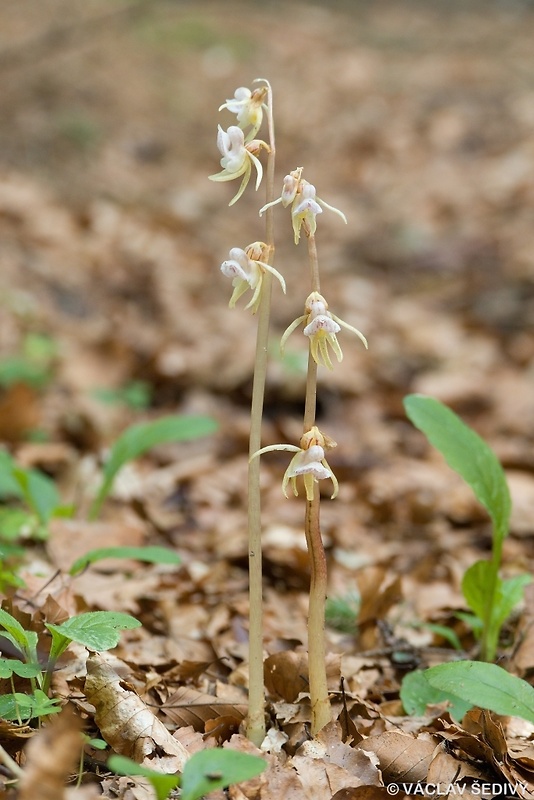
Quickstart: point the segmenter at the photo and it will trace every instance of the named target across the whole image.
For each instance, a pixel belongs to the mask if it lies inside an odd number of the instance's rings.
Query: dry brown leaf
[[[428,734],[421,734],[416,737],[409,734],[396,731],[387,731],[377,736],[371,736],[360,743],[358,747],[369,752],[375,753],[378,758],[381,770],[387,783],[398,782],[415,783],[421,781],[425,781],[432,759],[439,744],[437,740]]]
[[[293,651],[283,651],[269,656],[264,662],[265,685],[270,693],[281,698],[287,702],[291,703],[295,701],[301,692],[308,691],[309,686],[307,654]]]
[[[217,720],[221,717],[229,717],[239,720],[243,719],[247,712],[247,705],[243,701],[243,697],[240,693],[235,704],[229,703],[228,699],[220,700],[215,696],[203,693],[191,687],[183,686],[173,693],[161,707],[161,711],[179,727],[192,726],[195,730],[203,732],[206,730],[206,721],[211,720]]]
[[[66,706],[60,714],[51,718],[49,723],[40,730],[28,744],[25,751],[27,759],[24,772],[19,784],[18,800],[34,800],[38,796],[40,800],[62,800],[65,796],[65,784],[71,773],[75,772],[76,766],[79,760],[83,744],[79,732],[81,728],[81,721],[71,706]]]
[[[166,728],[154,715],[137,694],[126,687],[123,680],[100,654],[92,654],[87,661],[87,676],[85,687],[87,698],[96,708],[95,719],[103,737],[117,753],[130,757],[135,761],[162,772],[181,772],[188,757],[188,753],[184,746],[174,738]]]

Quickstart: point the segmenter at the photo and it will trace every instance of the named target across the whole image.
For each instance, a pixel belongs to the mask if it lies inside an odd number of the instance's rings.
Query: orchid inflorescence
[[[335,441],[321,432],[317,426],[313,427],[301,437],[300,446],[288,444],[276,444],[265,447],[253,454],[252,459],[268,452],[285,450],[295,453],[283,477],[282,488],[284,495],[288,498],[287,487],[291,480],[294,495],[298,497],[297,478],[302,475],[307,499],[313,501],[315,484],[320,480],[329,478],[332,482],[334,488],[331,498],[333,499],[337,496],[339,488],[338,482],[325,457],[325,449],[331,449],[337,446]]]
[[[234,307],[238,299],[250,288],[253,292],[252,298],[245,308],[251,308],[253,313],[257,312],[261,299],[261,294],[265,273],[269,272],[276,277],[285,293],[286,287],[284,278],[278,271],[264,261],[265,255],[269,249],[264,242],[256,242],[247,246],[244,250],[240,248],[232,248],[229,253],[230,258],[222,263],[220,269],[224,275],[233,279],[234,290],[229,303],[229,307]]]
[[[340,363],[344,357],[336,335],[342,327],[356,334],[361,340],[366,348],[368,347],[367,340],[359,330],[345,322],[328,310],[328,304],[324,297],[317,292],[312,292],[308,297],[305,304],[305,313],[292,322],[283,335],[281,341],[281,350],[283,351],[287,340],[293,331],[301,324],[305,324],[303,332],[310,340],[310,352],[315,362],[333,370],[333,366],[328,349],[329,345]]]

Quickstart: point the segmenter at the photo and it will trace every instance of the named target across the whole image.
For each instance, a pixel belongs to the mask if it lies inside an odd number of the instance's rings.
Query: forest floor
[[[481,785],[521,784],[517,795],[534,798],[534,726],[515,717],[495,719],[475,708],[459,722],[442,705],[409,716],[398,695],[405,674],[458,657],[445,630],[456,633],[463,657],[477,658],[477,641],[459,613],[468,611],[460,586],[467,567],[491,553],[491,523],[470,490],[407,419],[402,398],[414,392],[432,395],[451,407],[493,447],[506,471],[514,506],[501,569],[506,577],[534,571],[534,145],[533,10],[522,3],[208,3],[4,0],[0,5],[0,439],[19,467],[44,471],[74,513],[37,530],[29,518],[16,529],[0,516],[4,607],[49,647],[45,625],[88,611],[119,611],[141,620],[103,660],[164,724],[170,738],[193,751],[218,744],[258,753],[239,730],[246,712],[248,603],[246,494],[249,415],[256,318],[240,306],[228,309],[231,287],[218,268],[230,249],[264,238],[261,188],[229,207],[233,186],[206,180],[220,169],[215,130],[234,123],[231,114],[217,109],[239,87],[267,77],[274,88],[278,183],[299,165],[322,199],[346,213],[348,224],[325,211],[317,231],[322,286],[332,311],[367,335],[369,351],[347,331],[340,333],[344,363],[319,371],[318,424],[339,444],[328,460],[341,485],[337,500],[322,488],[322,529],[329,562],[328,669],[334,720],[311,746],[306,652],[309,566],[303,529],[303,497],[284,499],[281,488],[287,453],[262,458],[266,676],[270,738],[264,776],[209,797],[321,800],[384,797],[394,781],[461,786],[468,797]],[[97,797],[149,800],[152,791],[144,778],[115,776],[105,765],[109,755],[86,744],[81,785],[68,784],[81,748],[70,752],[53,725],[1,720],[0,743],[27,774],[19,792],[8,764],[0,768],[0,797],[85,800]],[[298,443],[301,435],[307,340],[297,331],[279,355],[280,334],[301,312],[309,289],[305,247],[294,248],[288,211],[276,209],[276,266],[287,278],[286,296],[275,286],[263,443]],[[128,426],[171,414],[208,415],[219,423],[216,435],[158,446],[121,469],[97,522],[86,519],[109,449]],[[87,649],[74,643],[56,665],[51,692],[74,706],[87,734],[133,756],[136,743],[98,723],[85,689]],[[498,654],[501,666],[527,680],[534,671],[533,590],[527,586],[526,599],[504,627]],[[68,573],[75,560],[97,547],[150,545],[171,547],[182,558],[179,566],[116,559],[99,561],[74,578]],[[1,473],[2,514],[26,507],[11,497]],[[44,787],[47,760],[58,765],[50,795]],[[15,676],[15,689],[27,693],[29,680]],[[151,760],[173,757],[164,743]],[[13,692],[11,680],[1,680],[2,694]]]

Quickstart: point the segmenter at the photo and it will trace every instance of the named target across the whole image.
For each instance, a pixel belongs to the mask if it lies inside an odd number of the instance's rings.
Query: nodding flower
[[[342,327],[356,334],[367,348],[367,340],[359,330],[345,322],[328,310],[328,304],[323,296],[317,292],[312,292],[308,297],[305,304],[305,313],[291,323],[284,333],[281,340],[281,351],[283,352],[287,340],[293,331],[301,324],[305,325],[303,332],[310,340],[310,350],[312,357],[317,364],[333,370],[333,366],[328,349],[329,345],[340,363],[344,357],[336,335]]]
[[[241,177],[243,177],[239,190],[228,205],[233,205],[242,195],[250,179],[253,163],[256,169],[257,175],[255,188],[258,189],[262,179],[263,171],[261,163],[257,157],[262,148],[269,150],[269,146],[261,140],[255,140],[245,143],[243,130],[236,126],[230,126],[226,132],[218,125],[217,146],[222,156],[220,163],[224,170],[208,177],[211,181],[229,181]]]
[[[225,108],[236,115],[239,128],[244,130],[251,125],[251,129],[245,138],[245,142],[251,141],[255,137],[261,126],[263,119],[263,112],[266,107],[264,102],[268,92],[268,86],[262,86],[252,91],[245,87],[239,87],[234,94],[234,98],[227,99],[225,103],[219,107],[219,111]]]
[[[299,167],[284,178],[281,196],[277,199],[263,206],[259,211],[260,217],[266,209],[280,203],[285,207],[292,205],[291,212],[295,244],[299,244],[301,228],[304,224],[304,231],[307,236],[314,235],[316,230],[316,216],[326,209],[334,212],[347,224],[347,220],[343,212],[328,204],[317,196],[315,187],[302,177],[303,168]]]
[[[268,452],[283,450],[295,453],[283,477],[282,488],[284,495],[288,498],[287,489],[289,482],[291,482],[294,495],[298,497],[297,478],[302,476],[304,484],[307,500],[313,500],[315,483],[320,480],[329,478],[332,482],[334,489],[330,499],[337,497],[339,486],[338,482],[325,457],[325,449],[330,449],[337,446],[335,442],[320,431],[317,427],[313,426],[308,432],[303,435],[298,446],[287,444],[280,444],[264,447],[253,454],[251,459]]]
[[[285,293],[286,287],[283,276],[275,269],[263,260],[269,249],[264,242],[255,242],[244,249],[238,248],[232,248],[229,253],[230,258],[222,263],[220,269],[224,275],[233,279],[234,290],[229,303],[229,307],[234,307],[238,299],[249,289],[254,293],[246,308],[252,308],[252,313],[256,313],[260,304],[263,281],[267,271],[276,277]]]

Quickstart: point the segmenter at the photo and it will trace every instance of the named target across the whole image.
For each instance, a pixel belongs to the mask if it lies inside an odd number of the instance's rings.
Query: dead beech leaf
[[[87,661],[87,675],[85,690],[88,701],[94,705],[96,710],[95,719],[103,737],[117,753],[130,757],[136,762],[163,772],[181,772],[188,757],[188,752],[182,744],[178,742],[155,716],[136,693],[126,688],[122,679],[100,654],[92,654]]]
[[[205,732],[207,720],[217,720],[222,717],[230,717],[241,721],[247,713],[247,706],[245,702],[229,703],[227,699],[221,700],[215,696],[203,693],[191,687],[183,686],[173,693],[161,707],[161,711],[180,727],[191,726],[198,731]],[[242,695],[238,698],[242,701]]]
[[[395,731],[387,731],[376,736],[372,736],[366,739],[357,746],[361,749],[375,753],[378,758],[383,775],[386,782],[400,782],[414,783],[426,780],[429,767],[439,744],[436,739],[427,734],[422,734],[416,737],[406,733]]]
[[[65,784],[71,773],[75,772],[83,744],[79,732],[81,728],[81,721],[71,706],[66,706],[60,714],[51,718],[50,722],[38,732],[28,744],[25,751],[27,758],[24,772],[19,784],[18,800],[35,800],[36,796],[41,800],[62,800],[65,796]]]
[[[290,703],[294,702],[301,692],[307,692],[309,687],[307,654],[293,651],[283,651],[269,656],[264,662],[265,685],[270,693],[279,697]]]

